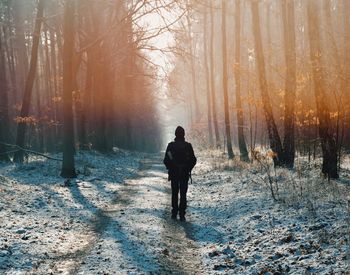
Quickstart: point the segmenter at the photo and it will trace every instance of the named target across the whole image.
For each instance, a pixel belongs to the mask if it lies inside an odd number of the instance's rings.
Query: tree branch
[[[36,151],[31,150],[23,148],[17,145],[11,144],[0,142],[0,144],[2,144],[9,147],[16,148],[18,149],[16,150],[12,150],[5,153],[11,153],[19,151],[24,151],[24,152],[33,154],[45,157],[45,158],[58,161],[62,161],[62,159],[58,159],[58,158],[51,157],[42,153],[40,153]]]

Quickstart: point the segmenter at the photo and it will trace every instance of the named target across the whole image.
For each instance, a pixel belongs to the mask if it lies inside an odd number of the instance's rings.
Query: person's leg
[[[171,182],[172,196],[172,218],[176,218],[178,211],[178,200],[179,186],[179,182],[177,181],[172,180]]]
[[[180,203],[179,210],[180,218],[181,220],[185,220],[185,217],[187,205],[187,195],[188,185],[188,181],[184,181],[180,182]]]

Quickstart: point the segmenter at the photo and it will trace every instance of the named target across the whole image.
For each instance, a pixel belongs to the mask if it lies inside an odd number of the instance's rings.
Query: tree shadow
[[[223,233],[220,232],[213,227],[214,226],[203,225],[189,221],[185,221],[187,222],[179,222],[180,226],[182,226],[185,231],[186,235],[187,238],[197,242],[214,243],[222,243],[223,241]]]
[[[121,251],[125,257],[130,259],[140,270],[157,265],[153,256],[144,255],[139,243],[130,239],[127,232],[129,228],[122,228],[122,225],[109,213],[97,205],[83,194],[81,187],[73,180],[66,186],[63,184],[64,180],[54,173],[58,172],[57,165],[48,160],[42,161],[34,161],[28,164],[14,167],[6,176],[13,180],[25,185],[35,185],[40,193],[47,197],[66,213],[70,215],[78,216],[80,221],[83,221],[94,233],[98,239],[101,235],[105,233],[108,227],[111,226],[119,229],[109,230],[112,237],[121,244]],[[53,261],[67,260],[71,259],[76,261],[76,268],[72,271],[73,273],[80,268],[79,260],[88,256],[90,252],[94,249],[96,242],[92,242],[81,249],[77,251],[60,255],[49,256],[43,252],[36,254],[31,254],[25,253],[20,257],[23,257],[23,261],[28,259],[33,260],[49,259]],[[110,182],[111,185],[115,184],[119,186],[124,183],[130,179],[135,179],[145,176],[137,170],[131,168],[125,165],[123,169],[130,169],[127,176],[122,178],[122,183],[118,177],[118,182]],[[57,186],[58,184],[63,188],[68,188],[73,202],[81,207],[71,207],[62,195],[49,186]],[[46,201],[39,197],[33,199],[35,202],[28,207],[43,211],[43,213],[51,210]],[[101,196],[116,196],[106,189],[106,186],[100,182],[96,181],[92,185]],[[129,198],[115,198],[113,203],[117,202],[124,204],[131,203],[131,197],[136,194],[129,192]],[[4,271],[9,270],[14,266],[8,265]],[[148,259],[148,264],[144,264],[144,259]]]
[[[142,270],[146,270],[149,265],[157,265],[157,262],[152,263],[155,259],[151,256],[145,255],[140,247],[141,247],[141,243],[131,240],[126,232],[128,228],[123,229],[122,225],[113,217],[114,211],[109,212],[99,208],[89,201],[81,192],[77,185],[73,185],[70,189],[73,199],[87,210],[91,212],[94,216],[91,222],[91,228],[99,237],[103,234],[107,234],[121,244],[122,250],[121,250],[126,259],[130,259],[134,263],[136,267]],[[132,197],[136,195],[138,192],[130,188],[128,192],[123,192],[123,198],[117,199],[112,203],[119,203],[117,204],[127,205],[132,203]],[[106,193],[105,187],[100,184],[98,188],[100,193]],[[94,246],[86,248],[88,249],[83,253],[83,257],[86,257]],[[130,179],[134,179],[139,176],[135,173]],[[107,230],[109,227],[114,228],[118,228],[118,230]],[[129,188],[126,183],[123,188]],[[76,267],[75,271],[78,271],[79,267]]]

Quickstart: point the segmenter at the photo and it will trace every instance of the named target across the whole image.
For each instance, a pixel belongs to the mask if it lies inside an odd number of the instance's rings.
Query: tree
[[[209,48],[210,54],[209,52],[210,58],[210,84],[211,102],[211,106],[212,114],[214,129],[215,136],[216,146],[217,147],[221,144],[219,130],[217,115],[216,99],[215,78],[215,72],[214,51],[214,25],[215,21],[214,14],[214,8],[211,4],[210,9],[210,43]]]
[[[240,159],[243,161],[249,161],[248,151],[244,135],[244,119],[242,103],[241,94],[241,86],[240,69],[241,47],[241,9],[240,11],[241,5],[241,0],[235,0],[235,12],[236,10],[235,17],[235,58],[234,71],[236,91],[236,103],[237,121],[237,125],[238,141],[240,153]]]
[[[336,102],[337,111],[336,128],[336,142],[338,150],[338,166],[340,165],[341,151],[343,141],[344,137],[345,119],[346,109],[346,104],[343,100],[345,96],[349,91],[349,87],[348,82],[345,71],[347,66],[342,63],[339,51],[334,34],[333,28],[333,24],[331,16],[332,7],[330,1],[323,1],[323,4],[325,16],[325,28],[328,35],[331,48],[332,55],[330,56],[334,57],[336,73],[337,79],[339,83],[339,89],[333,89],[333,95]],[[344,23],[345,27],[347,24],[345,21]],[[345,60],[345,64],[347,63]],[[346,60],[346,58],[343,59]],[[339,92],[336,91],[339,90]]]
[[[195,123],[198,119],[200,115],[199,114],[199,108],[198,103],[197,88],[196,81],[197,77],[196,76],[195,59],[196,49],[195,44],[192,38],[193,34],[192,31],[192,27],[190,15],[189,10],[186,17],[187,20],[188,30],[189,47],[190,53],[190,60],[192,88],[193,97],[194,109],[194,121]]]
[[[8,1],[12,6],[13,16],[15,28],[15,37],[14,41],[15,45],[14,47],[15,53],[17,57],[17,65],[15,70],[11,73],[15,74],[14,78],[18,80],[13,90],[14,94],[14,99],[17,100],[21,98],[23,90],[25,86],[25,79],[28,73],[28,66],[29,68],[28,60],[24,28],[25,24],[25,11],[28,7],[28,1],[24,0]],[[18,93],[17,88],[20,89],[21,93]]]
[[[43,0],[39,0],[37,8],[37,12],[33,36],[33,43],[31,53],[28,76],[26,81],[21,110],[20,115],[20,119],[17,128],[16,145],[21,148],[25,147],[24,146],[26,129],[27,125],[25,118],[28,117],[30,106],[34,81],[35,80],[36,70],[38,58],[38,51],[40,38],[41,28],[43,20],[44,2]],[[23,150],[19,150],[15,153],[14,158],[14,162],[23,162],[24,158],[24,154]]]
[[[9,130],[9,125],[8,102],[8,91],[6,75],[5,60],[3,46],[3,42],[2,37],[0,32],[0,99],[1,97],[0,104],[0,161],[11,161],[6,150],[6,147],[4,143],[7,143],[9,138],[8,134]]]
[[[310,57],[311,63],[315,98],[316,100],[317,115],[319,122],[319,126],[318,128],[321,141],[322,155],[322,173],[329,178],[338,178],[339,176],[338,172],[337,157],[338,152],[335,137],[335,135],[330,116],[330,112],[327,99],[321,55],[322,51],[320,43],[320,38],[319,19],[317,13],[317,0],[309,0],[307,6],[308,26],[308,30],[310,49]]]
[[[273,157],[274,165],[277,166],[283,166],[283,153],[281,141],[273,115],[273,112],[267,85],[265,63],[263,52],[260,24],[259,6],[259,1],[254,0],[251,2],[252,24],[253,28],[254,42],[255,56],[257,68],[257,72],[259,79],[260,89],[262,101],[264,112],[267,128],[270,146],[274,153]]]
[[[285,102],[284,121],[284,130],[283,151],[284,155],[283,157],[284,165],[289,168],[293,168],[294,164],[295,150],[295,135],[294,131],[295,119],[294,111],[295,107],[296,89],[296,61],[295,38],[295,29],[294,1],[283,0],[281,3],[282,7],[283,28],[285,52],[286,68],[285,94],[284,98]]]
[[[72,178],[76,177],[74,155],[74,128],[73,121],[72,98],[72,93],[74,88],[73,71],[74,45],[74,23],[75,3],[71,0],[66,0],[65,3],[64,17],[63,34],[64,38],[63,53],[63,160],[61,172],[61,176],[65,178]]]
[[[206,78],[207,104],[207,110],[208,130],[209,131],[208,136],[209,146],[211,147],[213,146],[212,119],[211,100],[210,79],[209,69],[208,60],[207,38],[207,31],[208,33],[207,24],[207,8],[206,6],[204,12],[203,36],[204,44],[203,42],[204,51],[203,49],[204,57],[205,77]],[[207,0],[205,4],[207,6]]]
[[[223,90],[224,102],[225,124],[225,129],[227,146],[228,154],[229,159],[233,159],[234,155],[232,148],[231,134],[230,125],[229,99],[228,96],[228,82],[227,61],[226,28],[226,0],[222,0],[222,61],[223,69],[222,80]]]

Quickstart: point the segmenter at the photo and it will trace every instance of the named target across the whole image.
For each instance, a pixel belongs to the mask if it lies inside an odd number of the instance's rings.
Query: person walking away
[[[194,154],[193,148],[191,144],[185,141],[185,130],[180,126],[178,126],[175,131],[175,140],[169,143],[166,150],[164,159],[164,163],[168,171],[168,180],[171,181],[172,197],[172,213],[171,218],[176,220],[178,212],[180,217],[180,221],[186,221],[185,215],[186,213],[187,201],[186,194],[187,196],[188,183],[192,170],[196,164],[197,160]],[[180,190],[180,202],[178,205],[178,196]]]

